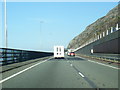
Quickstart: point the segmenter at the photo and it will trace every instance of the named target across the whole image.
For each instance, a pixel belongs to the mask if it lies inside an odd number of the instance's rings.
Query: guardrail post
[[[14,50],[12,50],[11,54],[12,52],[12,63],[15,63],[14,56]]]
[[[23,61],[22,60],[22,51],[19,51],[18,63],[19,62]]]
[[[2,51],[3,57],[3,65],[6,65],[7,63],[7,49],[3,49],[3,53]]]

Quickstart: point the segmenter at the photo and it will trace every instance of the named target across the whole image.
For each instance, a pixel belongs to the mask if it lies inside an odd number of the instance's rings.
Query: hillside
[[[96,34],[98,34],[105,31],[106,29],[110,29],[111,27],[115,27],[118,22],[119,19],[120,21],[120,14],[118,14],[118,8],[120,5],[117,6],[111,10],[106,14],[107,15],[100,18],[90,25],[86,27],[86,29],[81,33],[77,36],[71,40],[67,48],[69,48],[67,49],[71,48],[75,49],[79,47],[85,43],[87,42],[85,41],[87,41]]]

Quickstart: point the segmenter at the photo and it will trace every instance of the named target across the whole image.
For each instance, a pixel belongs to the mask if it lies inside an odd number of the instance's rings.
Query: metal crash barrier
[[[0,65],[5,65],[13,63],[21,62],[29,60],[43,57],[51,56],[54,54],[51,52],[41,52],[35,51],[21,50],[16,49],[4,48],[0,48]]]

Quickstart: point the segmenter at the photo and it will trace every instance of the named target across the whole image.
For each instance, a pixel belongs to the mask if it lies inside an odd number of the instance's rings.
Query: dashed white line
[[[71,63],[70,66],[73,66]]]
[[[81,75],[81,77],[86,77],[80,72],[79,71],[79,75]]]
[[[95,63],[105,66],[110,67],[114,69],[120,69],[120,68],[119,68],[112,66],[101,63],[89,60],[87,61]]]
[[[2,83],[18,75],[34,67],[47,61],[51,59],[52,58],[45,60],[36,64],[29,67],[21,71],[10,76],[0,81],[0,83]]]

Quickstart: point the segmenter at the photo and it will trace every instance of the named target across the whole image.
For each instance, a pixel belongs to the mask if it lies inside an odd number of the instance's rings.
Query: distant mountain
[[[98,35],[106,30],[111,28],[112,27],[116,27],[116,25],[118,22],[119,19],[120,21],[120,14],[118,14],[118,10],[120,7],[120,5],[117,6],[108,12],[106,16],[104,16],[93,23],[91,25],[87,26],[85,30],[80,34],[71,40],[67,48],[69,48],[67,49],[71,48],[75,49],[86,43],[86,41],[87,41],[94,37],[95,33],[96,34]]]

